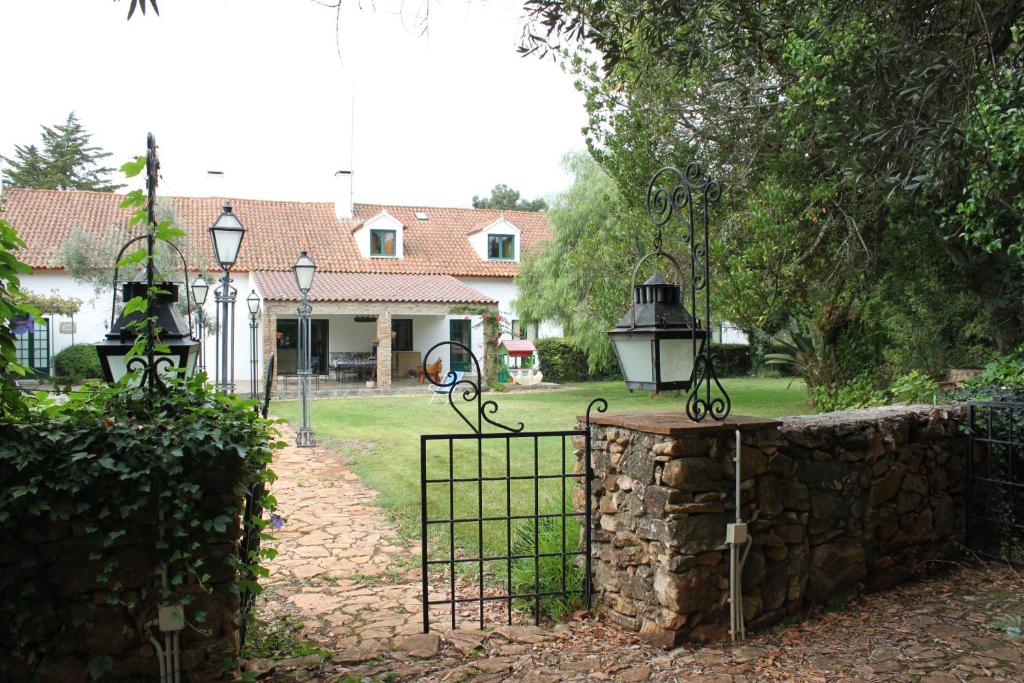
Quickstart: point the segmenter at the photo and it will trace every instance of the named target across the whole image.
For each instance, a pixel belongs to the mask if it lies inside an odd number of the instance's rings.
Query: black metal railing
[[[1024,564],[1024,451],[1024,403],[985,401],[970,401],[967,406],[968,414],[968,450],[967,459],[968,481],[966,504],[965,543],[970,550],[981,556],[1008,561],[1017,564]]]
[[[432,610],[445,609],[452,628],[459,628],[460,608],[481,627],[498,617],[512,625],[517,609],[532,615],[535,624],[541,623],[543,603],[555,598],[567,605],[574,596],[580,606],[590,607],[591,585],[591,411],[606,411],[607,403],[597,398],[587,407],[584,428],[552,431],[526,431],[522,423],[512,428],[491,418],[499,410],[495,401],[482,401],[478,384],[450,373],[441,383],[429,378],[433,385],[448,388],[448,401],[472,432],[421,435],[420,455],[422,607],[424,633],[430,630]],[[426,353],[424,363],[438,346],[451,345],[469,354],[480,378],[479,362],[469,349],[457,342],[443,342]],[[577,465],[574,440],[582,442],[584,453],[581,466]],[[553,561],[558,576],[542,575],[542,565]],[[475,415],[456,406],[456,399],[476,406]],[[484,424],[493,425],[502,431],[484,433]],[[487,604],[497,605],[488,620]],[[582,492],[583,501],[574,501],[576,491]],[[432,597],[431,580],[437,589]]]

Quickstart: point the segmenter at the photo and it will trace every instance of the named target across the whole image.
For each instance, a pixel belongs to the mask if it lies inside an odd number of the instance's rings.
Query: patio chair
[[[464,373],[463,371],[449,371],[445,378],[444,383],[448,386],[439,386],[432,384],[428,384],[428,389],[431,395],[428,405],[432,404],[436,398],[441,397],[443,399],[448,396],[450,390],[462,380]]]

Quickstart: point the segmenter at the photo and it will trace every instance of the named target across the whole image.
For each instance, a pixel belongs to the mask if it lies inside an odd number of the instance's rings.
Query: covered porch
[[[450,276],[334,273],[318,273],[310,291],[313,369],[318,378],[314,389],[319,394],[339,393],[346,396],[353,391],[371,389],[392,394],[404,387],[414,392],[421,389],[421,366],[440,360],[442,377],[451,369],[473,375],[476,371],[469,354],[446,345],[425,356],[432,347],[446,341],[457,341],[471,349],[483,365],[486,361],[485,340],[495,337],[486,331],[485,311],[496,315],[498,303]],[[263,360],[276,355],[275,390],[287,394],[297,366],[297,291],[291,273],[257,272],[254,279],[263,300],[262,317]]]

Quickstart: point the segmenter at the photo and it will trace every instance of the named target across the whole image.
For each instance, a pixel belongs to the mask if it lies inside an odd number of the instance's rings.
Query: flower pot
[[[367,389],[371,389],[375,388],[375,381],[373,380],[368,380],[364,383]]]

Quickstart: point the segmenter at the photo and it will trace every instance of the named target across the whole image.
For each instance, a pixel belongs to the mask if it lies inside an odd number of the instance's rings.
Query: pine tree
[[[72,112],[65,123],[52,126],[42,126],[42,152],[35,145],[15,146],[14,158],[0,156],[9,166],[4,172],[5,184],[21,188],[86,190],[107,192],[119,190],[125,185],[110,183],[107,176],[115,169],[99,166],[99,162],[112,154],[89,144],[91,136],[84,128]]]

